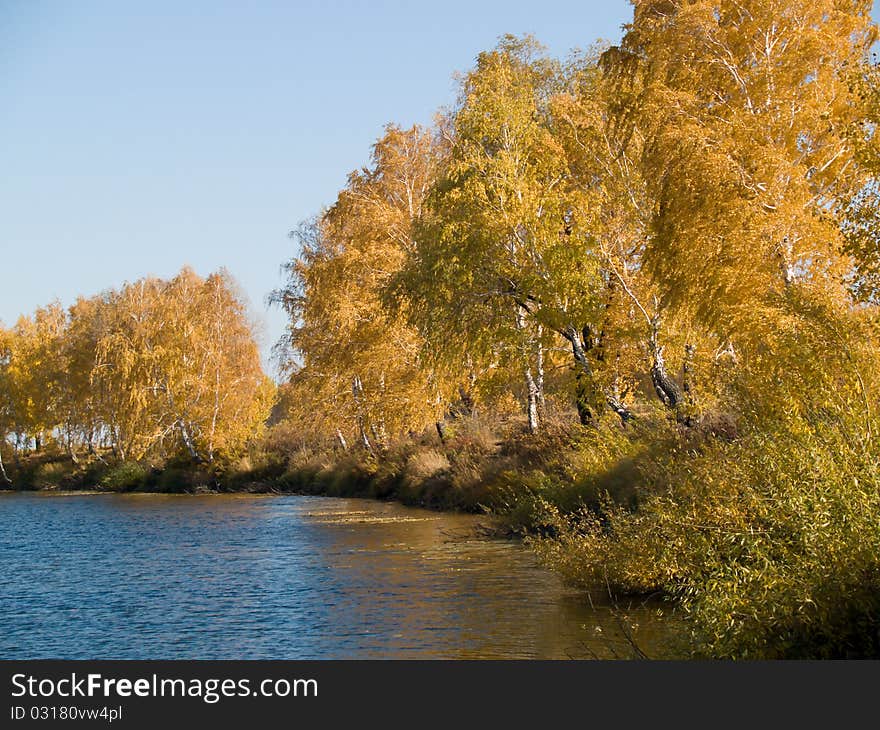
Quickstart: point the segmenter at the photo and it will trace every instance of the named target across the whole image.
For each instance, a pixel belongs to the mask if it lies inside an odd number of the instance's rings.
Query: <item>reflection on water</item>
[[[480,540],[474,533],[477,517],[436,513],[386,503],[306,497],[0,494],[0,612],[0,658],[253,658],[582,658],[633,654],[619,620],[608,608],[592,608],[537,565],[531,553],[513,542]],[[664,627],[653,609],[640,608],[627,613],[637,644],[650,654],[659,646]]]

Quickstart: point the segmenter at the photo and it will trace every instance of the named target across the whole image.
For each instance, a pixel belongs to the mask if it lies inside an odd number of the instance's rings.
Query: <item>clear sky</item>
[[[283,330],[284,316],[265,307],[265,294],[280,284],[279,265],[295,253],[286,232],[333,200],[349,171],[367,163],[370,146],[387,122],[428,124],[437,108],[453,101],[453,73],[469,68],[477,52],[491,47],[502,33],[533,33],[558,56],[602,38],[617,39],[632,10],[624,0],[519,1],[447,0],[442,2],[340,1],[234,2],[183,0],[49,2],[44,0],[0,0],[0,319],[6,324],[56,298],[68,306],[78,294],[92,294],[148,274],[168,277],[187,264],[203,275],[225,265],[244,287],[256,315],[265,322],[264,353]]]

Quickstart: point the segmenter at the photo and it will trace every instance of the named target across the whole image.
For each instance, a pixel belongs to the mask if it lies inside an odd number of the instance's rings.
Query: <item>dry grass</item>
[[[449,469],[450,465],[449,459],[443,454],[432,448],[420,448],[410,455],[405,464],[404,473],[406,479],[416,482],[432,477]]]

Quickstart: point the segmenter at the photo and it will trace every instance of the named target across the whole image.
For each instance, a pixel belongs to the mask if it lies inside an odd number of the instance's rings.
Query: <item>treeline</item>
[[[639,0],[620,43],[556,60],[530,38],[505,37],[461,78],[457,100],[430,128],[390,126],[374,147],[370,166],[353,173],[331,207],[293,233],[301,253],[287,265],[288,284],[276,294],[292,322],[280,349],[290,377],[281,394],[291,422],[315,443],[382,457],[397,441],[436,430],[441,443],[475,411],[490,420],[515,402],[534,440],[549,418],[569,417],[583,428],[566,442],[565,466],[532,479],[532,511],[546,559],[577,584],[675,596],[694,619],[695,647],[723,656],[830,656],[878,654],[880,547],[877,396],[880,383],[878,202],[880,78],[868,55],[876,36],[869,1],[748,0],[744,2]],[[602,485],[619,472],[632,477],[625,499],[609,493],[581,513],[562,497],[567,485]]]
[[[877,280],[876,205],[876,73],[865,61],[875,34],[867,3],[786,3],[780,18],[778,3],[640,2],[622,44],[555,61],[531,39],[506,38],[463,78],[457,102],[432,129],[390,127],[374,147],[371,166],[353,173],[332,207],[294,232],[302,253],[288,265],[289,283],[275,295],[291,315],[285,358],[297,404],[323,415],[314,425],[370,449],[444,419],[475,402],[511,392],[519,397],[531,431],[537,431],[549,393],[576,405],[581,424],[592,425],[609,412],[626,424],[653,400],[684,425],[729,404],[730,387],[755,365],[773,376],[786,356],[775,345],[781,329],[806,318],[834,327],[871,329]],[[845,347],[840,342],[820,354],[823,359]]]
[[[160,463],[182,451],[195,461],[213,461],[219,453],[233,453],[261,431],[273,402],[274,386],[263,373],[245,302],[228,274],[222,271],[203,279],[186,268],[171,280],[146,278],[90,298],[81,298],[67,310],[55,302],[21,319],[10,329],[0,329],[0,454],[11,446],[13,457],[46,449],[48,442],[77,462],[83,457],[100,460],[109,455],[120,461],[152,460]],[[0,459],[0,479],[10,481]]]

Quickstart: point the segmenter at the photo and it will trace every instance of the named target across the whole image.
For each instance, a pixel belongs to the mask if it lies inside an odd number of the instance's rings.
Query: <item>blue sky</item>
[[[524,3],[491,1],[401,2],[211,2],[151,0],[147,2],[0,0],[0,319],[6,324],[56,298],[67,306],[81,293],[90,294],[148,274],[170,276],[187,264],[203,275],[225,265],[248,293],[254,312],[265,322],[264,353],[284,329],[283,314],[265,308],[264,296],[280,283],[279,265],[295,253],[286,232],[333,200],[349,171],[368,162],[369,148],[386,122],[425,123],[454,96],[453,73],[469,68],[477,52],[491,47],[502,33],[533,33],[557,55],[600,38],[615,39],[632,10],[623,0]]]

